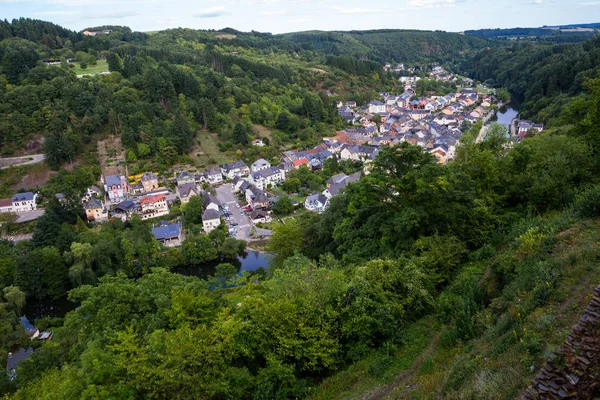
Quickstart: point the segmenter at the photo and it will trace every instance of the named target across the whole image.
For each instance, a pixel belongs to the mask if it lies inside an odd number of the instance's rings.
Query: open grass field
[[[195,151],[197,157],[201,165],[203,165],[208,168],[209,167],[231,162],[233,161],[233,157],[228,154],[228,153],[220,151],[218,145],[218,138],[216,134],[205,131],[199,131],[197,138],[198,147]]]
[[[97,74],[103,72],[107,72],[109,71],[108,66],[108,64],[106,60],[98,60],[97,65],[93,66],[89,65],[87,69],[81,69],[79,61],[75,63],[75,68],[74,70],[77,75],[88,74]]]

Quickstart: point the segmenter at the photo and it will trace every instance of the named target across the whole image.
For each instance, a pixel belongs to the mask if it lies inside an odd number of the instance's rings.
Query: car
[[[244,212],[242,211],[240,211],[240,215],[243,216],[244,214]]]
[[[240,208],[240,207],[239,203],[236,203],[235,207],[236,205],[236,208]]]
[[[239,225],[239,224],[235,222],[231,222],[233,223],[230,223],[230,226],[234,227]]]

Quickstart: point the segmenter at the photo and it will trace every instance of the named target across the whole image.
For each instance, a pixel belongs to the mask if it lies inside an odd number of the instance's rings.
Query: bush
[[[88,68],[88,66],[87,62],[83,61],[80,64],[80,68],[84,70]]]
[[[600,186],[595,186],[595,187],[583,193],[577,200],[574,205],[575,215],[580,218],[591,218],[600,216]]]

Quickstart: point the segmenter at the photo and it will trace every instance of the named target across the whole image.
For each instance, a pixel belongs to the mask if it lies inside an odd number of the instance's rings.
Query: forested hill
[[[392,61],[409,63],[432,60],[438,61],[451,60],[463,54],[479,50],[490,45],[487,40],[468,35],[438,31],[396,30],[369,30],[365,31],[332,32],[312,31],[283,34],[278,36],[287,41],[298,44],[303,48],[322,52],[332,55],[349,56],[376,61],[383,63]]]
[[[513,45],[494,47],[482,51],[464,63],[463,70],[472,78],[483,81],[492,86],[507,87],[513,97],[519,102],[523,102],[522,117],[537,117],[539,122],[550,123],[557,120],[563,107],[568,103],[570,97],[581,92],[586,78],[594,77],[600,68],[600,36],[582,43],[559,45],[541,45],[528,42],[517,42]]]

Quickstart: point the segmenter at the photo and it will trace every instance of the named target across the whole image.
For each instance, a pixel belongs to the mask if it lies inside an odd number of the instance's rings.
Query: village
[[[350,101],[337,103],[338,113],[348,125],[346,129],[337,131],[335,136],[323,138],[321,143],[309,150],[289,150],[282,153],[277,166],[262,158],[249,165],[240,160],[201,171],[192,168],[173,171],[169,176],[148,171],[137,175],[127,175],[127,168],[105,170],[96,186],[89,187],[81,200],[89,223],[99,223],[113,219],[128,221],[134,214],[143,220],[152,220],[152,232],[157,241],[169,247],[178,247],[186,237],[180,216],[168,222],[173,204],[184,206],[195,196],[201,197],[203,206],[202,227],[206,234],[225,223],[230,236],[246,241],[265,240],[272,232],[266,228],[273,218],[272,211],[279,197],[287,195],[273,189],[284,184],[292,171],[302,169],[313,172],[322,170],[327,160],[349,161],[362,165],[361,170],[351,174],[337,173],[327,180],[325,188],[292,200],[295,211],[302,208],[311,212],[322,213],[328,208],[331,198],[342,192],[346,186],[369,174],[370,165],[384,146],[392,146],[405,142],[422,147],[442,164],[454,160],[456,148],[463,133],[480,120],[484,126],[496,113],[499,102],[493,94],[466,87],[456,92],[438,96],[435,91],[429,91],[426,96],[417,96],[417,87],[420,77],[403,75],[399,79],[404,88],[403,93],[380,93],[379,97],[363,105]],[[34,220],[43,214],[43,208],[38,208],[38,193],[26,192],[15,194],[12,198],[0,200],[0,212],[15,212],[20,223]],[[543,126],[532,122],[515,120],[511,130],[511,138],[517,142],[529,133],[543,131]],[[456,82],[457,78],[438,65],[433,65],[428,79],[444,82]],[[383,70],[404,71],[404,66],[400,64],[393,68],[387,63]],[[259,139],[252,141],[253,146],[261,147],[265,144]],[[466,78],[462,85],[473,85],[472,81]],[[482,141],[486,133],[483,126],[480,136]]]

